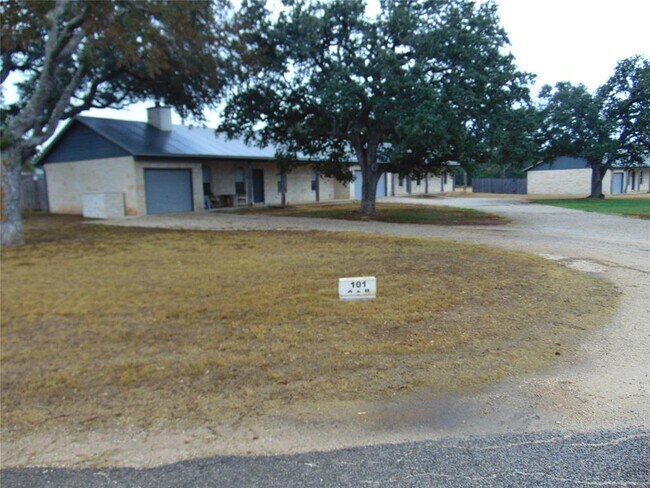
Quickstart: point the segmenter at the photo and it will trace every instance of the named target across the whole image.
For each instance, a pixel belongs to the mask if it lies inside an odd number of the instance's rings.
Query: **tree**
[[[1,239],[3,245],[23,244],[22,225],[19,209],[19,177],[21,165],[36,153],[37,147],[53,135],[59,122],[90,108],[120,107],[136,101],[157,100],[173,106],[183,115],[190,114],[201,119],[204,107],[216,105],[224,77],[223,52],[225,40],[221,25],[227,0],[200,1],[183,3],[148,0],[135,2],[82,0],[73,2],[63,0],[47,1],[14,0],[0,4],[2,34],[0,79],[3,85],[14,83],[18,93],[16,101],[2,106],[1,135],[2,163],[2,202]]]
[[[363,0],[306,1],[292,0],[275,18],[267,11],[263,0],[244,2],[235,20],[235,28],[240,34],[234,47],[236,65],[220,131],[230,136],[241,135],[260,144],[275,143],[284,157],[300,153],[315,160],[320,173],[344,181],[353,179],[347,163],[352,159],[359,164],[363,178],[361,211],[368,214],[374,212],[376,187],[383,171],[415,175],[442,171],[451,160],[472,164],[489,158],[491,132],[497,129],[501,115],[527,99],[529,75],[517,71],[512,57],[504,52],[508,37],[499,25],[495,3],[489,2],[476,6],[472,0],[384,1],[376,18],[365,17]]]
[[[535,163],[539,157],[535,136],[538,129],[537,109],[531,104],[523,104],[506,112],[498,119],[491,133],[489,144],[490,151],[488,156],[478,167],[473,169],[472,174],[477,177],[509,178],[521,177],[521,171],[526,167]]]
[[[540,126],[539,137],[540,151],[544,160],[550,161],[559,156],[571,156],[585,159],[592,169],[590,198],[603,198],[602,181],[608,170],[615,164],[633,166],[643,163],[650,153],[650,61],[640,56],[635,56],[619,62],[612,77],[592,95],[584,85],[573,85],[567,82],[558,83],[554,88],[547,85],[541,89]]]

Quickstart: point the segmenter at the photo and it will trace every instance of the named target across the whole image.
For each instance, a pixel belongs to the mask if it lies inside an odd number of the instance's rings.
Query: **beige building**
[[[559,157],[551,163],[543,162],[526,169],[527,179],[527,194],[589,195],[591,191],[591,180],[592,170],[583,158]],[[602,189],[604,195],[611,195],[633,193],[650,193],[650,158],[645,164],[637,167],[614,167],[607,172],[603,180]]]
[[[309,161],[300,161],[297,167],[285,175],[280,175],[274,161],[275,149],[253,147],[240,140],[229,140],[210,129],[171,125],[171,109],[163,107],[149,109],[147,123],[87,117],[75,117],[40,156],[37,164],[45,169],[50,212],[56,213],[81,214],[88,217],[102,218],[176,212],[200,211],[213,208],[250,205],[276,205],[282,202],[283,187],[287,204],[360,199],[362,178],[357,166],[351,166],[357,180],[348,185],[320,175]],[[384,172],[377,191],[377,196],[435,193],[453,190],[453,178],[446,174],[417,181]]]

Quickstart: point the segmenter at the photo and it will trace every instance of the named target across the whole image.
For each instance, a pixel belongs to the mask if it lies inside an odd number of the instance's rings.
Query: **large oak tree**
[[[200,118],[206,106],[214,106],[222,87],[224,50],[223,17],[228,0],[174,2],[153,0],[121,1],[12,0],[0,3],[1,35],[1,79],[3,86],[14,84],[17,89],[16,101],[2,106],[2,197],[1,238],[3,246],[23,243],[19,204],[19,178],[21,167],[54,132],[59,122],[90,108],[120,107],[140,100],[157,100],[175,107],[182,114],[190,114]]]
[[[614,165],[635,166],[641,164],[650,157],[650,61],[640,56],[635,56],[619,62],[612,77],[593,94],[583,85],[575,85],[565,82],[543,87],[541,93],[539,142],[544,160],[551,161],[559,156],[570,156],[584,158],[592,169],[590,198],[603,198],[602,181],[607,172]]]
[[[237,68],[220,130],[231,136],[240,135],[263,144],[276,143],[284,161],[300,152],[318,162],[321,173],[349,182],[351,175],[343,161],[353,159],[359,164],[363,177],[361,210],[365,213],[374,213],[376,187],[383,171],[415,175],[441,172],[450,160],[469,165],[490,159],[494,154],[495,132],[502,132],[508,113],[527,100],[529,75],[519,72],[507,50],[507,35],[500,26],[496,6],[492,1],[477,5],[472,0],[388,0],[381,2],[381,10],[376,17],[366,17],[364,0],[292,1],[278,14],[267,12],[265,0],[251,0],[244,3],[236,19],[237,41]]]

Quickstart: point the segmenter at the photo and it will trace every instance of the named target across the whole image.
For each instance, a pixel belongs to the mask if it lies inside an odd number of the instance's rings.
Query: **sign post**
[[[347,301],[370,300],[376,298],[376,277],[348,277],[348,278],[339,278],[339,296],[340,300]]]

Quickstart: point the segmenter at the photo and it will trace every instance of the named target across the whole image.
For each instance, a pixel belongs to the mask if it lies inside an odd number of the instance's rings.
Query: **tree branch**
[[[115,103],[120,103],[128,96],[124,94],[109,101],[104,104],[96,103],[95,99],[100,85],[108,81],[115,79],[127,71],[123,68],[119,68],[100,79],[94,79],[85,95],[77,96],[73,97],[83,102],[79,105],[74,105],[70,104],[68,108],[63,114],[64,119],[70,118],[90,108],[106,108],[111,106]]]
[[[80,65],[77,69],[71,80],[62,92],[54,108],[45,122],[41,124],[29,140],[30,145],[37,146],[43,143],[53,135],[59,122],[62,118],[66,108],[69,104],[74,92],[78,89],[85,70],[84,66]]]
[[[66,4],[63,0],[58,0],[55,9],[47,15],[52,24],[48,32],[48,37],[45,46],[45,57],[41,74],[33,94],[27,103],[17,115],[9,121],[6,131],[10,140],[16,141],[26,136],[29,131],[33,130],[32,135],[23,141],[22,145],[26,147],[31,145],[35,146],[39,144],[53,133],[63,112],[64,107],[60,108],[63,100],[68,103],[72,95],[79,85],[83,69],[80,65],[59,98],[54,109],[48,116],[43,111],[42,107],[48,107],[48,100],[54,92],[53,88],[61,74],[57,69],[64,60],[61,56],[64,52],[68,57],[79,46],[85,34],[82,30],[74,32],[82,23],[88,7],[83,8],[81,13],[72,19],[61,28],[59,22],[64,13]],[[46,128],[53,122],[54,127]],[[43,134],[50,134],[44,138]]]

